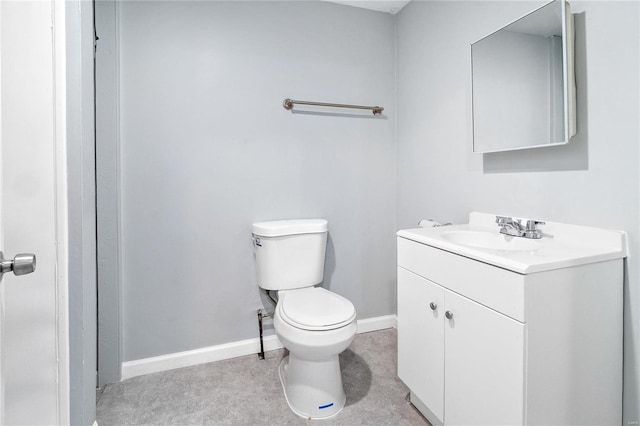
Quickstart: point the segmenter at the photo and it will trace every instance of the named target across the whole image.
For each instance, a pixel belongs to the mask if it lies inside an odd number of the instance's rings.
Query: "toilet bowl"
[[[349,301],[322,288],[310,288],[279,293],[279,301],[274,318],[274,328],[279,339],[289,351],[289,355],[280,363],[279,374],[287,403],[294,412],[302,417],[318,419],[331,417],[339,413],[345,405],[346,397],[343,387],[339,360],[339,356],[351,343],[357,330],[355,309]],[[309,303],[319,308],[324,304],[327,311],[314,317],[313,312],[309,313],[308,307],[290,303],[294,297],[296,303],[307,298]]]
[[[310,419],[321,419],[331,417],[339,413],[345,405],[346,397],[343,387],[339,356],[351,343],[357,331],[355,308],[349,300],[337,294],[315,285],[322,283],[326,245],[327,221],[323,219],[311,219],[255,223],[253,227],[253,233],[256,261],[256,274],[259,287],[278,291],[278,300],[274,316],[274,327],[276,334],[289,353],[279,365],[279,374],[286,400],[292,411],[302,417]]]

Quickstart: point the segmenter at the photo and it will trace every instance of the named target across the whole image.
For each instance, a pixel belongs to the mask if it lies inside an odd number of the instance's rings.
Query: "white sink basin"
[[[544,246],[542,240],[529,239],[511,236],[494,232],[465,230],[453,231],[441,233],[442,238],[454,243],[488,250],[525,251],[531,251],[540,249]]]
[[[524,274],[539,272],[572,266],[626,257],[627,253],[627,235],[623,232],[558,223],[547,221],[541,228],[544,236],[540,239],[530,239],[499,234],[499,228],[495,223],[495,215],[474,212],[470,214],[468,224],[430,228],[422,228],[402,230],[398,232],[398,236],[486,263]]]

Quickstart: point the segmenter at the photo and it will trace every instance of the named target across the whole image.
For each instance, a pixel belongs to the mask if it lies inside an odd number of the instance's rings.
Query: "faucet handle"
[[[547,224],[543,221],[533,220],[527,220],[526,225],[526,230],[529,231],[535,231],[539,230],[537,228],[538,225],[543,225]]]
[[[524,235],[525,238],[538,239],[542,238],[542,232],[536,227],[539,225],[545,225],[545,222],[541,221],[533,220],[527,220]]]
[[[511,217],[501,216],[496,216],[495,223],[497,223],[499,227],[502,227],[508,224],[513,222],[513,220]]]

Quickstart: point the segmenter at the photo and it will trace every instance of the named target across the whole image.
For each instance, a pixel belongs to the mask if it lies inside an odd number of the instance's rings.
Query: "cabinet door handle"
[[[448,311],[445,312],[445,317],[448,319],[452,319],[454,315],[453,314],[452,312]]]
[[[432,301],[429,305],[429,306],[431,309],[432,310],[436,310],[437,308],[437,304],[433,302]]]

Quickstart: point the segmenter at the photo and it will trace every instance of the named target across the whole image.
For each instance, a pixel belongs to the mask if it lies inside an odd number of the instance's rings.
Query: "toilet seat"
[[[331,330],[343,327],[354,321],[356,317],[356,312],[352,303],[347,299],[337,294],[320,287],[311,287],[300,289],[280,292],[277,308],[282,319],[290,325],[299,329],[315,331]]]

